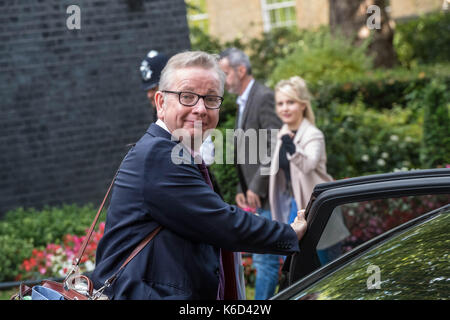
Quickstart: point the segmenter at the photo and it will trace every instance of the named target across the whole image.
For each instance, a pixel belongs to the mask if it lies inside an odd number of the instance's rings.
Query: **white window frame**
[[[287,1],[276,3],[268,4],[266,0],[261,0],[262,13],[263,17],[264,31],[269,32],[272,28],[285,27],[296,25],[296,20],[286,21],[280,22],[282,21],[278,21],[272,25],[270,18],[270,11],[280,9],[292,7],[296,8],[296,0]],[[277,13],[279,15],[278,10]]]

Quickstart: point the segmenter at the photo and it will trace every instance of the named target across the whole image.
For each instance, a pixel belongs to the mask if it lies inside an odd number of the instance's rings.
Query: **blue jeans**
[[[255,291],[255,300],[264,300],[269,298],[273,296],[275,292],[276,287],[278,283],[278,275],[280,264],[279,255],[265,254],[253,254],[253,264],[256,270]],[[270,210],[257,209],[260,216],[265,218],[271,220],[271,215]]]
[[[292,196],[291,200],[291,204],[289,216],[288,223],[290,224],[294,221],[297,216],[297,206],[294,198]]]

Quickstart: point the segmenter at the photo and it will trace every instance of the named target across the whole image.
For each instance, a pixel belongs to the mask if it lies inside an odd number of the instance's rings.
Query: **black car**
[[[368,176],[337,181],[316,186],[306,210],[308,226],[307,232],[300,242],[300,252],[287,259],[283,267],[284,281],[278,294],[271,299],[343,299],[347,300],[366,299],[450,299],[450,169],[435,169],[433,170],[418,170]],[[321,260],[318,253],[317,246],[329,221],[331,216],[341,214],[350,235],[340,243],[338,253],[329,261]]]

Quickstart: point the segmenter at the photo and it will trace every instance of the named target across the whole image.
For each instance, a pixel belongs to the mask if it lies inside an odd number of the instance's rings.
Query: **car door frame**
[[[300,292],[304,291],[324,278],[343,268],[356,260],[371,250],[381,245],[392,238],[428,221],[432,220],[438,216],[443,212],[447,212],[444,214],[450,214],[450,203],[442,207],[426,213],[389,230],[368,241],[340,257],[330,263],[323,266],[281,291],[270,299],[275,300],[286,300],[298,295]]]
[[[314,190],[306,211],[308,226],[307,231],[299,244],[300,252],[289,257],[283,266],[285,283],[279,287],[283,289],[321,267],[316,249],[326,225],[335,207],[342,204],[372,200],[410,196],[433,194],[450,194],[450,169],[432,169],[428,170],[419,170],[376,175],[354,178],[318,185]]]

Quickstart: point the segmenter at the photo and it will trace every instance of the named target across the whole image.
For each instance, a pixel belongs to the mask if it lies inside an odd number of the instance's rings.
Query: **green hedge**
[[[325,107],[333,102],[346,103],[353,103],[357,98],[362,100],[362,102],[372,108],[381,110],[398,106],[407,107],[411,100],[417,100],[419,93],[434,79],[440,82],[447,87],[450,85],[450,64],[437,64],[433,66],[418,66],[410,70],[403,68],[399,68],[391,70],[375,70],[359,76],[355,76],[349,81],[326,84],[321,86],[313,83],[310,87],[318,106]]]
[[[394,46],[399,62],[404,66],[408,67],[419,64],[427,64],[441,62],[450,62],[450,13],[442,11],[433,13],[414,19],[404,22],[398,22],[395,29],[394,40]]]
[[[26,209],[20,208],[7,212],[0,222],[0,282],[5,281],[13,281],[16,275],[19,267],[25,258],[30,258],[33,248],[43,249],[49,243],[61,243],[64,235],[67,234],[84,235],[87,229],[93,221],[96,211],[91,205],[80,207],[76,205],[65,205],[61,207],[47,207],[42,210],[38,211],[34,209]]]
[[[421,167],[419,155],[422,134],[421,119],[417,119],[411,110],[398,107],[388,110],[379,111],[368,107],[360,100],[351,104],[343,103],[334,103],[325,108],[315,109],[317,125],[325,134],[328,161],[327,166],[328,172],[336,179],[377,173],[390,172],[397,170]]]
[[[322,28],[313,32],[305,32],[297,42],[293,43],[293,52],[280,59],[272,72],[267,74],[270,86],[274,86],[278,81],[299,75],[307,81],[311,86],[321,86],[332,83],[340,83],[348,81],[356,76],[363,75],[372,69],[372,58],[366,53],[369,40],[359,46],[355,46],[350,39],[344,37],[337,34],[331,34],[329,28]]]
[[[434,79],[427,87],[422,90],[419,100],[416,103],[424,106],[424,127],[421,154],[420,153],[422,164],[426,167],[433,167],[446,164],[450,164],[450,96],[448,86]]]

